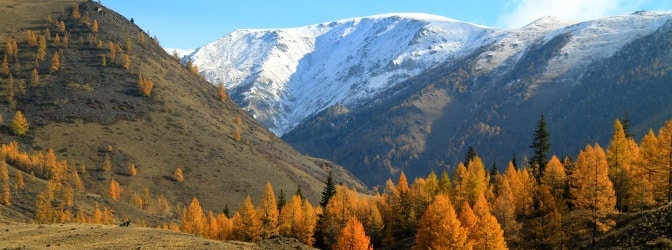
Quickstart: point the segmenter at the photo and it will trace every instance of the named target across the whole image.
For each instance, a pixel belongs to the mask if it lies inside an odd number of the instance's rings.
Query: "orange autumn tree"
[[[180,228],[181,231],[187,233],[198,235],[203,235],[206,231],[206,226],[204,214],[203,210],[198,199],[194,197],[187,208],[184,211],[182,215],[182,224]]]
[[[607,216],[613,212],[616,204],[616,197],[614,192],[613,185],[608,176],[609,168],[604,150],[597,144],[593,146],[587,145],[585,149],[580,152],[575,164],[575,168],[571,176],[570,198],[579,219],[585,227],[577,230],[587,231],[591,234],[594,240],[598,230],[604,232],[610,229],[616,223]]]
[[[10,183],[7,164],[3,162],[0,166],[0,181],[2,185],[2,201],[5,206],[10,206],[11,204],[11,194]]]
[[[467,244],[472,245],[476,242],[477,235],[478,231],[477,228],[479,220],[475,213],[473,211],[470,205],[465,201],[461,207],[460,213],[458,214],[458,218],[464,230],[467,237]]]
[[[609,165],[609,176],[614,186],[614,190],[616,195],[616,208],[621,211],[625,211],[628,209],[627,205],[631,199],[631,194],[630,192],[634,183],[633,172],[634,155],[630,146],[629,140],[626,135],[622,124],[619,120],[615,120],[613,127],[614,129],[610,143],[606,153],[607,161]]]
[[[138,89],[141,95],[148,97],[151,96],[151,92],[153,88],[154,84],[149,79],[145,78],[144,78],[142,74],[139,74],[137,83]]]
[[[266,186],[258,205],[257,209],[257,213],[261,221],[261,237],[265,239],[269,238],[278,234],[278,221],[279,213],[278,208],[273,190],[271,184],[267,182]]]
[[[116,201],[118,201],[121,197],[122,189],[120,185],[116,180],[112,179],[109,186],[108,191],[109,197]]]
[[[240,240],[244,241],[253,242],[259,241],[261,238],[261,221],[254,207],[254,205],[250,196],[247,196],[243,204],[239,209],[235,215],[239,217],[237,220],[234,215],[234,225],[233,232],[235,240]]]
[[[341,231],[340,235],[336,243],[332,248],[334,250],[365,250],[372,249],[372,246],[370,244],[370,239],[365,233],[364,228],[362,224],[355,216],[351,216],[348,220],[345,226]]]
[[[478,222],[476,228],[476,235],[473,247],[476,249],[508,249],[504,237],[504,233],[496,218],[490,212],[489,204],[486,199],[484,194],[480,193],[476,199],[473,209],[478,218]]]
[[[455,212],[448,196],[441,194],[436,196],[434,202],[428,206],[421,219],[419,225],[416,235],[416,244],[412,249],[466,249],[467,236]]]
[[[7,58],[7,54],[5,54],[1,65],[0,66],[0,74],[5,75],[9,75],[11,71],[10,68],[9,63]]]
[[[22,136],[26,134],[27,133],[29,128],[29,124],[26,118],[22,113],[21,111],[17,111],[12,121],[12,125],[11,129],[14,134],[18,136]]]
[[[174,180],[178,182],[183,182],[184,180],[183,172],[181,168],[178,167],[174,172],[173,175]]]
[[[50,72],[55,72],[59,70],[60,68],[60,57],[58,52],[55,52],[52,57],[51,65],[50,70]]]

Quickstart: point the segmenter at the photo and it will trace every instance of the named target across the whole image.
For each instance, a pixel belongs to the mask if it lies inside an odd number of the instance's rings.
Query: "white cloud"
[[[645,0],[554,0],[509,0],[505,9],[498,19],[497,27],[508,28],[519,28],[543,16],[555,16],[568,21],[583,21],[618,14],[624,14],[636,10],[646,2]]]

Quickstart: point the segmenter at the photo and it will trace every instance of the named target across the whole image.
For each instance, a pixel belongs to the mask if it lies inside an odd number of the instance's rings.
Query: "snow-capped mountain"
[[[672,16],[670,13],[640,12],[630,15],[618,16],[580,23],[566,22],[553,17],[544,17],[520,29],[500,30],[427,14],[389,14],[341,20],[333,22],[288,29],[260,30],[238,30],[198,49],[187,57],[197,65],[205,77],[214,83],[221,82],[226,85],[235,101],[276,134],[281,135],[293,129],[306,118],[337,103],[351,108],[379,98],[377,94],[442,63],[453,61],[478,52],[479,62],[475,68],[485,72],[501,69],[503,65],[515,63],[523,57],[531,46],[543,44],[561,35],[568,36],[569,41],[549,62],[540,78],[541,82],[566,75],[570,71],[581,71],[587,65],[595,60],[608,57],[632,39],[653,32]]]
[[[418,74],[438,63],[462,56],[481,46],[493,29],[462,22],[443,17],[423,14],[389,14],[360,18],[355,18],[297,28],[272,30],[238,30],[210,44],[203,46],[189,56],[198,66],[204,76],[212,82],[222,82],[229,88],[237,102],[276,134],[280,135],[292,129],[305,118],[334,104],[355,105],[359,102],[373,96],[384,89]]]

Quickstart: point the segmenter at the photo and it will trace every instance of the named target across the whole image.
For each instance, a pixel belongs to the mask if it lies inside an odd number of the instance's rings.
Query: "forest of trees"
[[[343,185],[336,185],[330,173],[320,204],[315,206],[298,192],[286,201],[283,191],[277,196],[270,182],[266,184],[263,194],[256,204],[249,195],[234,213],[205,211],[196,197],[186,206],[172,204],[163,196],[152,198],[147,188],[139,194],[125,189],[112,177],[106,196],[119,202],[128,202],[145,211],[174,218],[173,222],[154,226],[193,234],[212,239],[255,242],[277,236],[295,238],[305,244],[325,249],[357,249],[384,248],[445,249],[572,248],[589,246],[594,238],[608,231],[615,225],[614,216],[623,213],[641,212],[669,203],[671,198],[672,121],[668,122],[656,133],[651,129],[638,145],[619,120],[614,123],[612,140],[606,149],[597,144],[586,145],[575,158],[551,156],[537,180],[532,160],[519,166],[512,160],[501,174],[497,169],[487,171],[477,152],[469,150],[466,164],[460,162],[452,173],[443,172],[439,175],[432,172],[424,178],[417,178],[410,182],[402,172],[396,182],[389,180],[372,195],[364,195]],[[48,180],[45,189],[34,199],[35,219],[40,223],[116,223],[124,214],[113,214],[107,207],[87,209],[77,206],[75,200],[85,191],[80,175],[88,174],[86,168],[77,169],[69,162],[56,159],[53,149],[31,155],[19,150],[18,143],[0,144],[0,157],[4,163],[0,169],[2,202],[6,206],[11,206],[14,194],[24,193],[25,182],[35,182],[35,177]],[[7,176],[7,163],[19,170],[13,183]],[[112,176],[103,159],[97,174]],[[186,181],[178,167],[173,173],[175,182]],[[127,170],[119,170],[129,176],[134,176],[134,164],[130,164]],[[24,181],[24,175],[32,176]]]
[[[597,144],[585,146],[574,159],[570,157],[559,158],[553,155],[546,160],[536,158],[517,168],[512,160],[502,174],[495,170],[487,171],[482,161],[472,149],[468,154],[466,164],[460,163],[450,175],[444,171],[439,177],[433,171],[425,178],[417,178],[409,183],[402,171],[398,182],[389,181],[373,196],[364,196],[345,186],[336,186],[329,180],[320,206],[314,207],[297,195],[285,204],[279,204],[269,182],[256,209],[250,197],[230,219],[224,214],[208,215],[199,208],[192,214],[184,212],[182,227],[171,228],[193,233],[188,228],[200,228],[197,234],[216,239],[229,239],[255,241],[277,235],[296,238],[306,244],[328,249],[406,248],[412,246],[416,249],[465,249],[546,248],[579,247],[581,243],[588,244],[597,236],[610,230],[615,224],[613,215],[651,209],[670,202],[670,194],[672,121],[666,123],[656,135],[651,129],[638,145],[628,134],[619,120],[614,123],[612,140],[606,149]],[[548,136],[540,121],[540,129],[535,132],[535,141],[542,141],[536,135]],[[531,145],[550,148],[548,141]],[[194,221],[202,221],[200,226],[186,226]],[[545,167],[533,166],[536,161],[545,163]],[[199,202],[194,199],[189,207]],[[549,149],[537,151],[543,154]]]

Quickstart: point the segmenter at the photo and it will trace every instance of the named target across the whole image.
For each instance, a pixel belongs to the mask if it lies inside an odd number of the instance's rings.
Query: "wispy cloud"
[[[519,28],[543,16],[555,16],[568,21],[583,21],[611,15],[627,13],[636,10],[645,4],[646,0],[564,0],[560,1],[554,0],[510,0],[507,4],[505,9],[499,17],[497,27],[508,28]]]

